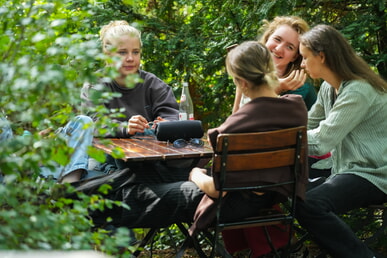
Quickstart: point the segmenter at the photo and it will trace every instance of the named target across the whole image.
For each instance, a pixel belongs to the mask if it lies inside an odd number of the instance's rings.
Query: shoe
[[[101,185],[106,184],[110,185],[112,187],[112,191],[116,191],[117,190],[123,186],[133,181],[134,176],[132,172],[127,168],[124,169],[119,171],[116,171],[112,173],[107,175],[99,176],[87,179],[77,182],[76,191],[85,192],[83,193],[90,194],[94,194],[99,193],[98,190]]]

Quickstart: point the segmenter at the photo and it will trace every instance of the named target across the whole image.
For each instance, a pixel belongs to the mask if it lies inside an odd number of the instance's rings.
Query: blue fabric
[[[138,136],[155,136],[155,129],[149,128],[149,129],[148,128],[144,129],[144,132],[142,133],[137,132],[135,135]]]
[[[8,139],[14,138],[13,137],[13,135],[11,127],[8,120],[0,113],[0,143]]]
[[[94,129],[92,119],[87,116],[81,115],[76,117],[71,121],[64,127],[57,130],[58,137],[64,137],[69,145],[67,146],[74,148],[74,152],[71,157],[70,162],[64,167],[59,165],[52,171],[46,167],[41,167],[41,175],[44,177],[53,177],[54,179],[58,179],[74,171],[79,169],[83,169],[87,172],[88,165],[88,159],[87,150],[88,146],[91,146],[93,137],[93,131]],[[13,134],[9,122],[5,117],[0,114],[0,143],[12,138],[13,138]],[[87,124],[91,125],[86,128],[82,127]],[[87,177],[87,173],[82,176]]]
[[[56,133],[60,136],[65,138],[67,142],[68,146],[74,148],[74,151],[71,157],[70,161],[65,167],[61,166],[56,167],[56,170],[52,171],[45,167],[41,167],[41,175],[45,177],[51,176],[55,179],[59,179],[68,174],[76,170],[81,169],[87,171],[88,165],[88,159],[87,148],[92,145],[93,133],[94,128],[92,125],[93,123],[91,118],[87,116],[81,115],[76,117],[71,121],[64,127],[58,129]],[[83,129],[84,125],[91,125],[84,128]],[[83,177],[87,175],[84,173]]]

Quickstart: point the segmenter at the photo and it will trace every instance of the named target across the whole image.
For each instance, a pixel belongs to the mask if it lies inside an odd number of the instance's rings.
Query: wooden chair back
[[[215,184],[217,189],[223,191],[254,189],[257,190],[269,187],[275,187],[281,185],[293,185],[298,178],[301,169],[307,161],[307,149],[306,128],[302,126],[293,128],[264,132],[249,133],[223,134],[218,135],[216,148],[214,152],[212,172],[214,177]],[[284,171],[284,167],[291,171],[287,176],[277,175],[288,180],[283,181],[269,182],[265,182],[271,185],[265,184],[261,185],[265,180],[274,181],[276,178],[270,180],[271,173],[280,173],[277,171]]]
[[[217,235],[224,229],[265,226],[282,223],[290,224],[288,248],[290,245],[290,239],[292,235],[292,229],[295,218],[295,207],[298,188],[298,181],[303,169],[306,169],[307,155],[307,147],[306,126],[299,127],[263,132],[222,134],[218,135],[216,148],[214,152],[212,171],[216,188],[219,190],[219,197],[215,227],[214,231],[213,252],[220,249],[217,246]],[[279,212],[273,209],[265,210],[261,214],[251,218],[245,218],[240,220],[224,222],[220,220],[222,209],[222,196],[224,191],[230,192],[235,191],[244,191],[249,190],[258,192],[275,191],[282,193],[286,202],[287,209],[282,212]]]

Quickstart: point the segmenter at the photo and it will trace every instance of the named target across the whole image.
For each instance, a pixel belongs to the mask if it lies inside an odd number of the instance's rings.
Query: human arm
[[[138,132],[143,133],[145,129],[154,128],[158,122],[165,121],[171,121],[178,120],[178,106],[172,90],[169,86],[160,79],[151,73],[143,71],[140,71],[140,75],[143,80],[143,84],[139,87],[135,88],[137,92],[143,92],[136,97],[138,97],[137,104],[139,99],[143,99],[145,103],[135,106],[133,106],[126,108],[139,113],[130,117],[128,121],[127,132],[129,135],[133,135]],[[136,101],[132,94],[132,102]],[[138,106],[144,107],[141,111]],[[154,124],[151,126],[149,125],[149,121]]]
[[[213,198],[219,198],[219,193],[220,192],[215,189],[215,185],[212,177],[207,175],[206,173],[206,169],[202,169],[200,168],[196,167],[191,170],[189,177],[189,180],[195,183],[199,188],[202,191],[209,196]],[[227,192],[223,192],[223,197],[226,193]]]
[[[115,97],[118,97],[120,93],[114,92],[109,87],[108,85],[111,84],[111,80],[102,79],[97,82],[98,83],[92,84],[88,82],[84,83],[81,92],[81,109],[82,113],[92,118],[95,123],[98,120],[99,129],[95,131],[96,136],[101,136],[106,138],[117,137],[124,138],[125,136],[128,137],[126,130],[127,125],[119,118],[116,118],[118,112],[118,108],[114,107],[111,107],[109,102]],[[111,108],[115,108],[117,110],[115,111],[108,110]],[[106,80],[106,83],[102,82]]]
[[[194,167],[191,171],[189,176],[189,180],[195,183],[199,188],[202,191],[212,198],[218,198],[219,196],[219,191],[216,190],[214,182],[213,177],[207,175],[207,170],[202,168]],[[212,146],[213,150],[215,147],[217,135],[219,134],[219,132],[216,127],[207,131],[207,137],[209,142]]]
[[[319,91],[317,95],[317,100],[308,112],[308,118],[307,129],[314,129],[318,127],[321,121],[325,120],[326,118],[325,114],[326,114],[325,108],[328,103],[323,99],[331,99],[333,94],[331,86],[327,84],[323,83],[321,86]]]
[[[178,120],[178,106],[171,88],[153,74],[144,71],[140,71],[140,76],[143,82],[136,84],[134,88],[129,88],[119,85],[114,81],[107,81],[94,85],[84,85],[82,90],[83,108],[86,109],[88,116],[92,116],[95,121],[98,113],[105,113],[97,119],[101,120],[105,119],[107,123],[115,124],[114,127],[108,128],[105,122],[102,126],[106,127],[107,132],[102,135],[106,137],[128,138],[138,132],[142,132],[149,127],[148,122],[156,123],[163,120]],[[95,113],[90,115],[90,111]],[[118,112],[122,115],[117,116]]]
[[[142,86],[146,91],[145,97],[146,103],[145,109],[148,120],[154,120],[158,117],[161,117],[166,120],[170,121],[174,121],[179,119],[179,107],[177,103],[176,99],[173,93],[172,88],[159,78],[149,72],[141,71],[141,76],[144,81]]]
[[[370,106],[372,102],[369,98],[368,89],[372,86],[367,86],[367,83],[356,81],[351,81],[347,82],[344,82],[340,87],[337,98],[335,102],[324,120],[319,121],[319,126],[313,129],[309,129],[310,122],[308,122],[308,130],[307,134],[308,138],[308,149],[310,155],[323,155],[333,150],[337,145],[341,143],[346,136],[362,121],[369,111]],[[326,86],[319,99],[324,106],[329,105],[331,100],[328,96],[328,91]],[[314,108],[321,108],[318,106],[314,106],[310,112],[310,118],[316,125],[317,121],[316,116],[321,115]]]

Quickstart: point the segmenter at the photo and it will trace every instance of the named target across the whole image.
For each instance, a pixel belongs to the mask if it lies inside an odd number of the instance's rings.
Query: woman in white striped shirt
[[[352,229],[335,214],[343,213],[353,209],[379,203],[386,201],[387,187],[387,83],[381,77],[374,73],[363,59],[358,56],[342,34],[332,27],[327,25],[318,25],[300,37],[300,52],[303,57],[302,65],[312,78],[320,78],[324,80],[319,91],[317,101],[308,114],[308,143],[309,155],[322,155],[331,151],[333,160],[332,175],[325,183],[307,192],[306,200],[298,202],[297,214],[300,224],[307,229],[316,242],[333,257],[367,258],[375,256],[361,240],[357,238]]]

